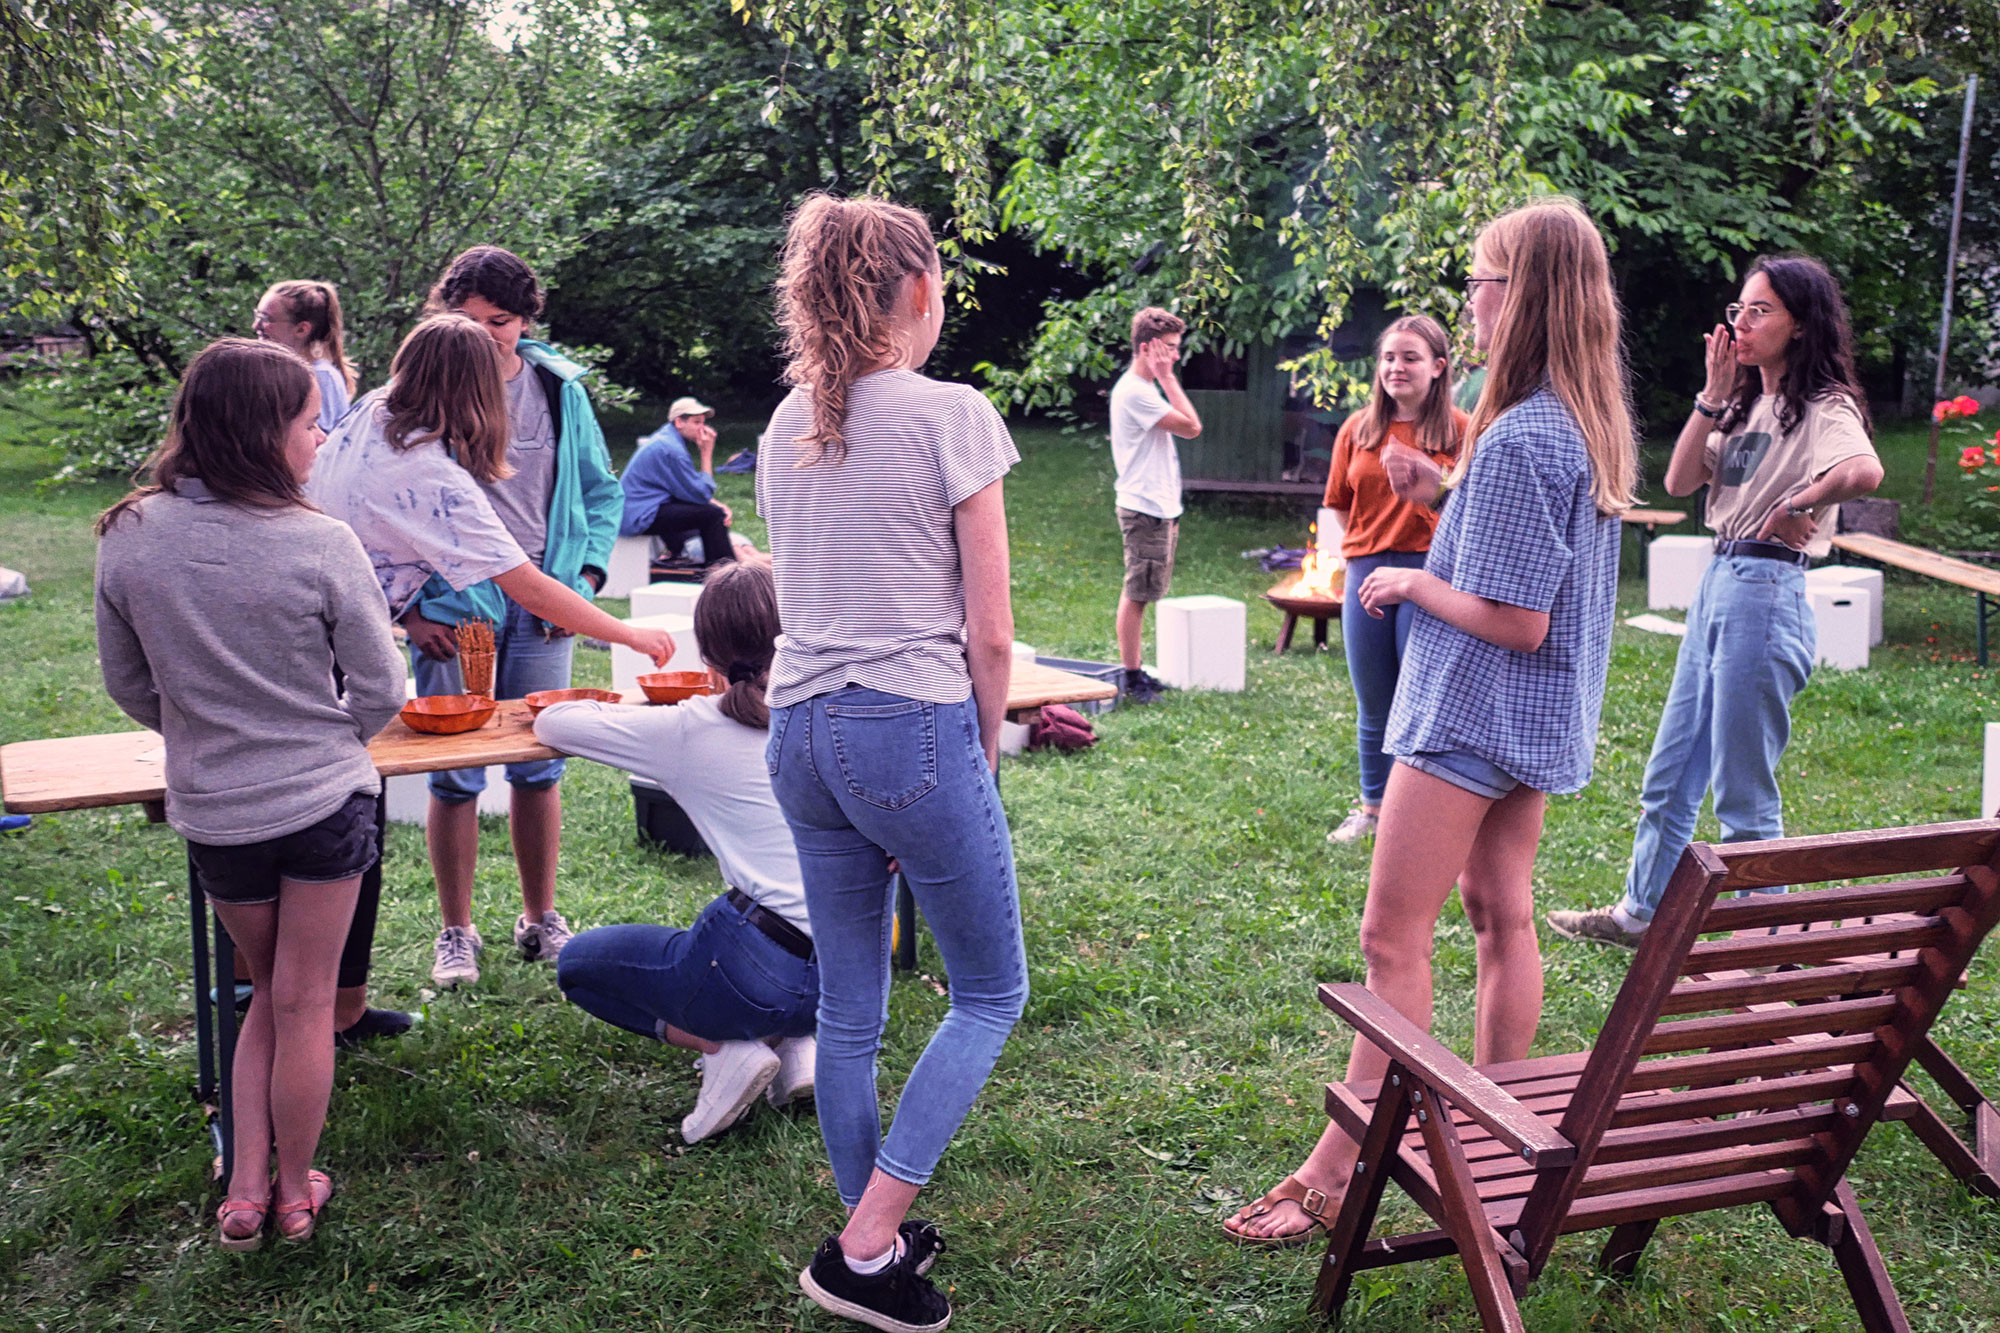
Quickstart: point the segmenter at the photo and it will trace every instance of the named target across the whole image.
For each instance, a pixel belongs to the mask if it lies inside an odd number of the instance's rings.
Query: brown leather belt
[[[814,954],[814,944],[807,935],[781,916],[763,907],[748,895],[731,886],[726,895],[731,905],[741,912],[752,924],[776,944],[801,960],[811,961]]]

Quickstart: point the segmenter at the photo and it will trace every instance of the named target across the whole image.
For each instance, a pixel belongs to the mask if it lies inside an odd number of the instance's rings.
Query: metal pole
[[[1934,384],[1933,401],[1941,400],[1944,394],[1948,346],[1955,291],[1955,271],[1978,80],[1977,75],[1968,75],[1967,80],[1954,194],[1949,232],[1946,271]],[[1927,505],[1932,502],[1941,422],[1934,420],[1930,432],[1922,502]]]

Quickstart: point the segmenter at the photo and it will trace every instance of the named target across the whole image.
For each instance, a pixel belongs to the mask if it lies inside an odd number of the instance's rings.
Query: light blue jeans
[[[1368,574],[1379,568],[1423,568],[1428,552],[1383,552],[1346,561],[1341,626],[1343,649],[1356,699],[1356,732],[1363,804],[1380,806],[1394,758],[1382,751],[1383,736],[1399,677],[1402,660],[1417,609],[1414,603],[1401,603],[1384,608],[1384,616],[1378,620],[1361,608],[1357,594]]]
[[[838,1191],[848,1207],[858,1204],[874,1168],[909,1184],[927,1185],[942,1154],[987,1079],[1027,999],[1027,973],[1010,833],[978,736],[974,703],[933,704],[852,685],[772,712],[767,756],[775,793],[795,837],[820,971],[816,1089],[818,1116]],[[950,1006],[905,1084],[888,1136],[882,1136],[877,1094],[877,1054],[888,1013],[893,895],[886,861],[893,856],[909,884],[948,972]]]
[[[503,622],[495,628],[495,698],[522,698],[535,691],[570,687],[575,639],[569,635],[545,638],[533,615],[508,598]],[[438,663],[412,648],[410,652],[413,673],[419,696],[463,693],[462,677],[457,659]],[[446,803],[456,804],[475,800],[486,785],[485,768],[433,772],[427,781],[430,793]],[[543,790],[557,785],[565,772],[566,759],[555,758],[506,765],[506,780],[518,789]]]
[[[1651,921],[1673,870],[1692,837],[1703,796],[1712,788],[1723,841],[1736,842],[1783,836],[1782,804],[1775,773],[1790,736],[1789,702],[1811,677],[1817,635],[1801,568],[1753,556],[1718,556],[1710,563],[1693,600],[1672,683],[1643,780],[1641,808],[1623,906],[1636,920]]]

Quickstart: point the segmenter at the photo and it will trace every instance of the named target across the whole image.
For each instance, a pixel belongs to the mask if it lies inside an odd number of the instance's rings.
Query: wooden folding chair
[[[1885,1109],[1961,972],[2000,917],[2000,820],[1908,828],[1686,849],[1593,1049],[1473,1069],[1359,984],[1321,986],[1320,999],[1392,1058],[1381,1084],[1328,1085],[1327,1112],[1362,1148],[1331,1233],[1313,1308],[1337,1318],[1356,1271],[1458,1253],[1487,1330],[1522,1330],[1517,1300],[1565,1233],[1611,1227],[1600,1264],[1627,1276],[1662,1218],[1751,1203],[1768,1203],[1790,1233],[1831,1247],[1867,1331],[1907,1329],[1896,1293],[1844,1175],[1863,1138]],[[1437,1223],[1435,1229],[1396,1238],[1367,1239],[1389,1177]],[[1719,900],[1723,893],[1784,884],[1795,892]],[[1808,929],[1701,941],[1700,936],[1782,926]],[[1890,883],[1814,888],[1817,883],[1884,876],[1907,876]]]

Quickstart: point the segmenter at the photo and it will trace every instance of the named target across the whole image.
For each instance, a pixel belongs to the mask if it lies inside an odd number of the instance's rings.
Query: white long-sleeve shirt
[[[714,698],[698,696],[672,706],[623,705],[584,701],[556,704],[544,710],[535,721],[535,736],[544,744],[568,754],[631,771],[654,781],[683,807],[716,857],[725,881],[810,935],[798,858],[790,831],[773,793],[765,757],[768,732],[735,722],[721,713]]]

